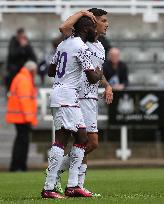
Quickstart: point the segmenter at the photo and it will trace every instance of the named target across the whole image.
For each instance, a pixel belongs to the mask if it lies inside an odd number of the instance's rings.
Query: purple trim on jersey
[[[61,105],[61,107],[71,107],[80,108],[80,106],[74,105]]]
[[[56,142],[55,143],[54,142],[52,146],[56,146],[64,150],[64,145],[62,144],[60,144]]]
[[[92,99],[98,101],[98,99],[96,98],[91,97],[87,97],[87,98],[82,97],[78,99],[81,99],[79,100],[88,99]]]
[[[81,149],[86,149],[86,144],[73,144],[73,146]]]

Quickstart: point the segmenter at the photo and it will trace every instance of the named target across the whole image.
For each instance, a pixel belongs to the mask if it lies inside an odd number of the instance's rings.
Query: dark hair
[[[94,8],[92,8],[88,10],[89,12],[93,13],[94,16],[98,16],[107,15],[107,11],[106,11],[102,9]]]
[[[21,34],[25,32],[24,28],[21,28],[17,29],[17,34]]]
[[[92,26],[94,26],[94,22],[91,20],[92,19],[86,16],[84,16],[80,18],[74,25],[74,33],[76,34],[82,31],[87,27]]]

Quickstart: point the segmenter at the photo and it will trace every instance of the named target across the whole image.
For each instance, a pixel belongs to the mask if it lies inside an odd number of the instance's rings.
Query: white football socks
[[[61,181],[60,175],[65,171],[69,169],[70,163],[70,157],[68,154],[64,156],[60,167],[57,173],[57,178],[56,185],[57,185],[62,182]]]
[[[84,183],[86,175],[87,165],[88,164],[81,164],[79,171],[78,178],[78,186],[81,188],[83,188]]]
[[[64,156],[60,167],[59,170],[59,174],[64,172],[65,171],[69,169],[70,163],[70,157],[68,154]]]
[[[55,183],[56,185],[57,173],[61,165],[63,158],[64,154],[64,150],[61,148],[56,146],[52,146],[52,147],[49,153],[48,162],[48,170],[46,180],[44,187],[45,190],[53,190],[54,188]]]
[[[78,148],[80,147],[73,146],[70,153],[70,160],[69,175],[67,187],[74,187],[78,185],[78,179],[79,169],[82,163],[82,162],[84,155],[85,150],[82,148]]]

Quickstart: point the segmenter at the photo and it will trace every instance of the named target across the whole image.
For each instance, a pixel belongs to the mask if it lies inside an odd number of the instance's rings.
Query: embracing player
[[[93,42],[95,37],[95,25],[92,20],[88,17],[82,17],[76,22],[75,27],[75,32],[74,36],[67,39],[60,43],[54,56],[48,71],[48,75],[51,77],[55,77],[54,83],[50,97],[50,106],[52,110],[53,120],[54,118],[55,132],[56,140],[51,149],[49,155],[48,162],[48,166],[46,180],[43,190],[41,194],[43,198],[63,198],[60,194],[53,190],[56,183],[57,173],[61,165],[63,159],[64,153],[64,149],[67,144],[68,137],[72,134],[75,140],[70,153],[70,161],[69,176],[66,190],[65,194],[68,196],[81,196],[90,197],[90,194],[84,191],[82,188],[78,187],[78,179],[79,169],[81,165],[84,155],[87,139],[87,135],[84,121],[79,104],[79,94],[78,94],[81,82],[82,73],[85,72],[88,80],[91,83],[95,83],[102,78],[102,73],[92,65],[91,57],[91,53],[89,49],[85,43],[87,41]]]
[[[83,188],[87,167],[87,155],[95,149],[97,148],[98,144],[98,133],[97,124],[98,106],[97,102],[98,98],[98,91],[99,81],[95,84],[90,84],[85,73],[84,72],[81,86],[80,97],[80,105],[86,126],[87,133],[88,137],[88,141],[84,159],[82,164],[79,170],[78,181],[78,186],[82,188],[87,192],[92,194],[92,196],[100,196],[100,194],[92,193],[86,189]],[[72,35],[74,25],[78,20],[82,16],[89,16],[94,20],[96,17],[96,36],[94,42],[86,42],[87,45],[92,53],[91,58],[94,66],[97,67],[97,66],[101,68],[104,62],[105,58],[105,52],[104,48],[101,43],[97,40],[100,35],[105,35],[107,30],[108,26],[107,12],[101,9],[93,8],[87,11],[81,11],[68,18],[60,27],[60,31],[66,36]],[[112,88],[106,80],[104,76],[102,80],[100,80],[101,85],[105,88],[104,96],[107,103],[108,104],[112,103],[113,97]],[[61,193],[62,191],[60,180],[60,173],[69,168],[69,160],[70,158],[68,154],[64,158],[58,173],[58,182],[56,187]]]

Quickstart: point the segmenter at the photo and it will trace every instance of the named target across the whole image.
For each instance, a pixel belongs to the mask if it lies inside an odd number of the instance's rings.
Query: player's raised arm
[[[61,33],[63,33],[65,37],[68,37],[72,35],[73,29],[74,24],[83,16],[87,16],[91,18],[93,22],[96,22],[96,19],[94,15],[90,12],[85,10],[82,10],[78,12],[68,18],[64,23],[60,25],[59,29]]]

